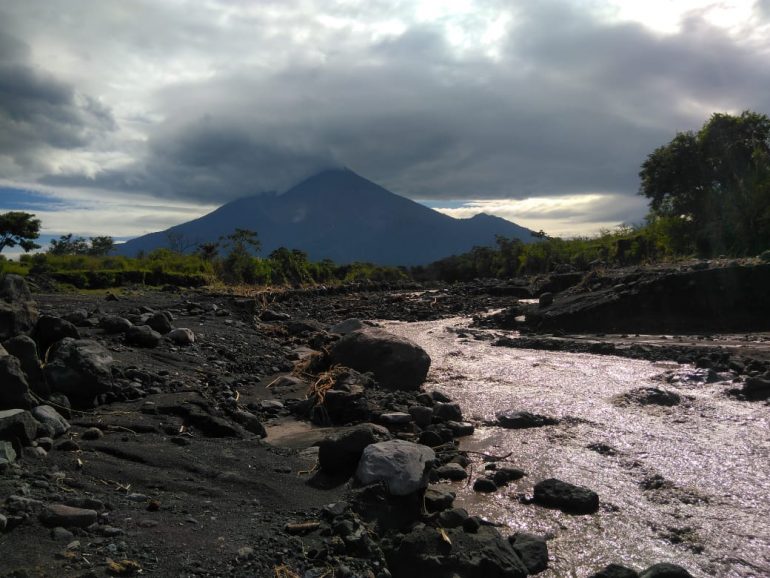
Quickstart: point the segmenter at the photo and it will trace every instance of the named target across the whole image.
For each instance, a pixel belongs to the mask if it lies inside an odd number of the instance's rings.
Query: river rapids
[[[730,384],[691,366],[624,359],[617,357],[492,347],[491,338],[503,333],[468,329],[469,319],[455,319],[416,323],[387,323],[387,329],[419,343],[433,359],[426,389],[440,389],[461,405],[466,419],[478,423],[494,421],[496,412],[508,409],[524,410],[561,419],[559,425],[519,430],[479,425],[474,435],[463,439],[461,449],[497,455],[512,454],[505,461],[529,474],[492,494],[474,493],[471,481],[484,472],[483,456],[473,453],[470,480],[445,484],[457,494],[456,505],[508,528],[508,533],[527,532],[549,537],[550,568],[539,575],[545,578],[582,578],[613,562],[640,570],[656,562],[674,562],[686,568],[697,578],[770,576],[770,413],[766,404],[736,400],[725,393]],[[551,477],[593,489],[600,495],[600,510],[596,515],[574,516],[524,503],[536,482]],[[679,395],[677,405],[646,403],[642,394],[650,387]]]

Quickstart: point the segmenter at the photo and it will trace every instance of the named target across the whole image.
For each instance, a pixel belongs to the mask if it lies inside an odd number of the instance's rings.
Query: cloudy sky
[[[682,130],[698,129],[713,112],[770,111],[770,0],[717,2],[686,0],[414,0],[0,0],[0,211],[28,210],[42,218],[45,234],[136,236],[194,218],[232,199],[268,190],[281,191],[323,168],[345,166],[395,192],[460,217],[485,211],[552,234],[588,234],[617,224],[642,221],[647,206],[638,194],[638,170],[646,155]]]

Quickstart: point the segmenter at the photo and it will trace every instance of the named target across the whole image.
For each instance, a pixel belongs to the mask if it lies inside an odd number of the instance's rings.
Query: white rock
[[[436,458],[435,453],[432,449],[426,446],[401,440],[393,440],[372,444],[366,447],[360,460],[356,474],[357,479],[365,485],[383,481],[392,495],[408,495],[426,487],[428,483],[428,473]]]

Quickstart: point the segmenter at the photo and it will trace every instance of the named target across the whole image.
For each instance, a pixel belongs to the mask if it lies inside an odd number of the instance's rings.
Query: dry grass
[[[301,578],[299,574],[298,574],[286,565],[274,566],[274,574],[275,578]]]
[[[328,370],[320,373],[309,387],[307,397],[315,397],[318,404],[323,404],[326,392],[333,388],[340,376],[349,372],[349,368],[339,365],[335,365]]]

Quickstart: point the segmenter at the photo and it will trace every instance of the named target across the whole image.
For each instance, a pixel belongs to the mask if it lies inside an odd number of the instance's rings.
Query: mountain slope
[[[307,179],[281,195],[267,194],[252,196],[233,201],[198,219],[172,227],[166,231],[142,236],[118,246],[117,253],[131,255],[169,245],[169,234],[195,243],[213,241],[237,228],[251,229],[258,233],[265,255],[281,246],[305,251],[312,260],[331,259],[338,263],[365,261],[389,265],[410,265],[425,264],[453,254],[465,252],[477,245],[493,245],[496,235],[521,238],[525,243],[532,240],[531,231],[500,218],[487,215],[478,215],[469,219],[455,219],[391,192],[349,170],[329,170]]]

